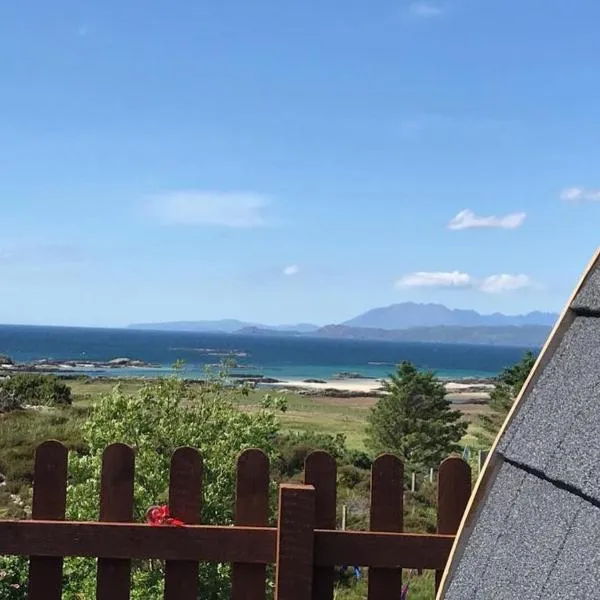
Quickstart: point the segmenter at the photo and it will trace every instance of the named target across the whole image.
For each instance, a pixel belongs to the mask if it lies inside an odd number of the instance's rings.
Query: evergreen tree
[[[452,452],[460,451],[458,443],[466,431],[468,425],[461,420],[461,412],[450,409],[450,402],[445,398],[446,394],[445,387],[435,376],[434,372],[419,372],[412,363],[405,361],[398,366],[396,371],[384,384],[386,394],[380,398],[370,414],[366,442],[368,448],[376,453],[389,452],[399,456],[409,468],[435,467]]]
[[[510,367],[504,369],[495,381],[495,389],[491,392],[488,406],[490,410],[489,414],[481,415],[479,421],[480,430],[477,436],[481,443],[488,447],[492,445],[513,404],[535,363],[536,357],[530,352],[526,352],[521,361]]]

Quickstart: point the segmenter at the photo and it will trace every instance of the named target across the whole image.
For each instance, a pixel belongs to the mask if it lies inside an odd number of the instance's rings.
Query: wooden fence
[[[269,527],[269,466],[267,457],[259,450],[246,450],[238,459],[234,526],[200,525],[203,467],[198,451],[188,447],[176,449],[171,462],[169,489],[169,507],[173,516],[187,523],[184,527],[154,526],[133,522],[134,451],[128,446],[116,443],[106,448],[103,458],[99,509],[100,522],[65,522],[67,474],[67,450],[62,444],[51,440],[38,446],[35,460],[32,520],[0,521],[0,555],[30,556],[28,592],[29,600],[57,600],[61,599],[63,556],[97,557],[97,600],[129,600],[132,559],[161,559],[165,561],[165,600],[196,600],[198,596],[198,562],[233,563],[231,597],[235,600],[264,600],[266,595],[266,565],[275,564],[275,595],[278,600],[332,600],[335,580],[335,565],[368,566],[368,599],[375,600],[399,599],[401,591],[402,569],[436,569],[436,586],[471,491],[470,467],[460,458],[449,458],[441,464],[438,474],[438,504],[437,535],[403,533],[403,509],[404,479],[402,462],[390,455],[382,455],[373,462],[371,480],[370,531],[336,531],[336,461],[327,453],[318,451],[307,456],[304,485],[280,485],[277,527]]]

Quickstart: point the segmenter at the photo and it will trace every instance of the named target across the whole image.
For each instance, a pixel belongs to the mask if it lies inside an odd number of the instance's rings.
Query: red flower
[[[170,516],[168,505],[161,505],[159,506],[151,506],[146,513],[147,522],[152,525],[159,526],[165,525],[174,526],[181,526],[185,524],[183,522]]]

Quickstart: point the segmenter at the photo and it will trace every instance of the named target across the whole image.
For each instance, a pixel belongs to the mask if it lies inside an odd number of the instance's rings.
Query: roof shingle
[[[514,599],[519,600],[541,599],[555,596],[580,600],[600,599],[597,582],[600,576],[600,252],[564,316],[536,368],[536,372],[514,411],[494,450],[493,472],[486,474],[487,482],[474,498],[468,525],[459,534],[455,555],[451,560],[439,598],[454,600]]]

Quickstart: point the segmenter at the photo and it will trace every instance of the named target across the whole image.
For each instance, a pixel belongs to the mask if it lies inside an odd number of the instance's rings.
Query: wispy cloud
[[[264,195],[251,192],[192,191],[169,192],[154,198],[149,203],[148,209],[151,215],[163,223],[181,225],[194,225],[217,226],[236,228],[253,228],[267,225],[266,208],[269,203]]]
[[[442,16],[445,11],[438,5],[430,2],[422,1],[415,1],[408,5],[407,12],[410,16],[422,19],[427,19],[436,18]]]
[[[471,209],[466,209],[461,211],[449,221],[447,228],[453,230],[459,230],[475,228],[517,229],[523,225],[526,218],[526,213],[522,212],[510,213],[503,216],[478,216]]]
[[[529,276],[522,274],[513,275],[509,274],[499,274],[491,275],[482,279],[478,279],[465,272],[452,271],[450,272],[416,272],[403,276],[395,283],[395,287],[402,289],[411,288],[426,288],[475,289],[484,293],[495,294],[520,290],[534,287],[534,283]]]
[[[472,279],[470,275],[457,271],[450,272],[417,272],[403,276],[394,284],[399,288],[417,288],[421,287],[438,288],[455,288],[470,287],[472,284]]]
[[[485,293],[495,294],[519,290],[532,287],[533,283],[530,277],[524,274],[510,275],[512,274],[497,274],[485,278],[480,284],[479,289]]]
[[[292,276],[298,274],[300,269],[298,265],[290,265],[285,267],[282,271],[282,273],[286,276]]]
[[[591,189],[580,186],[572,186],[574,187],[565,188],[560,194],[560,199],[564,201],[577,202],[600,202],[600,189]]]

